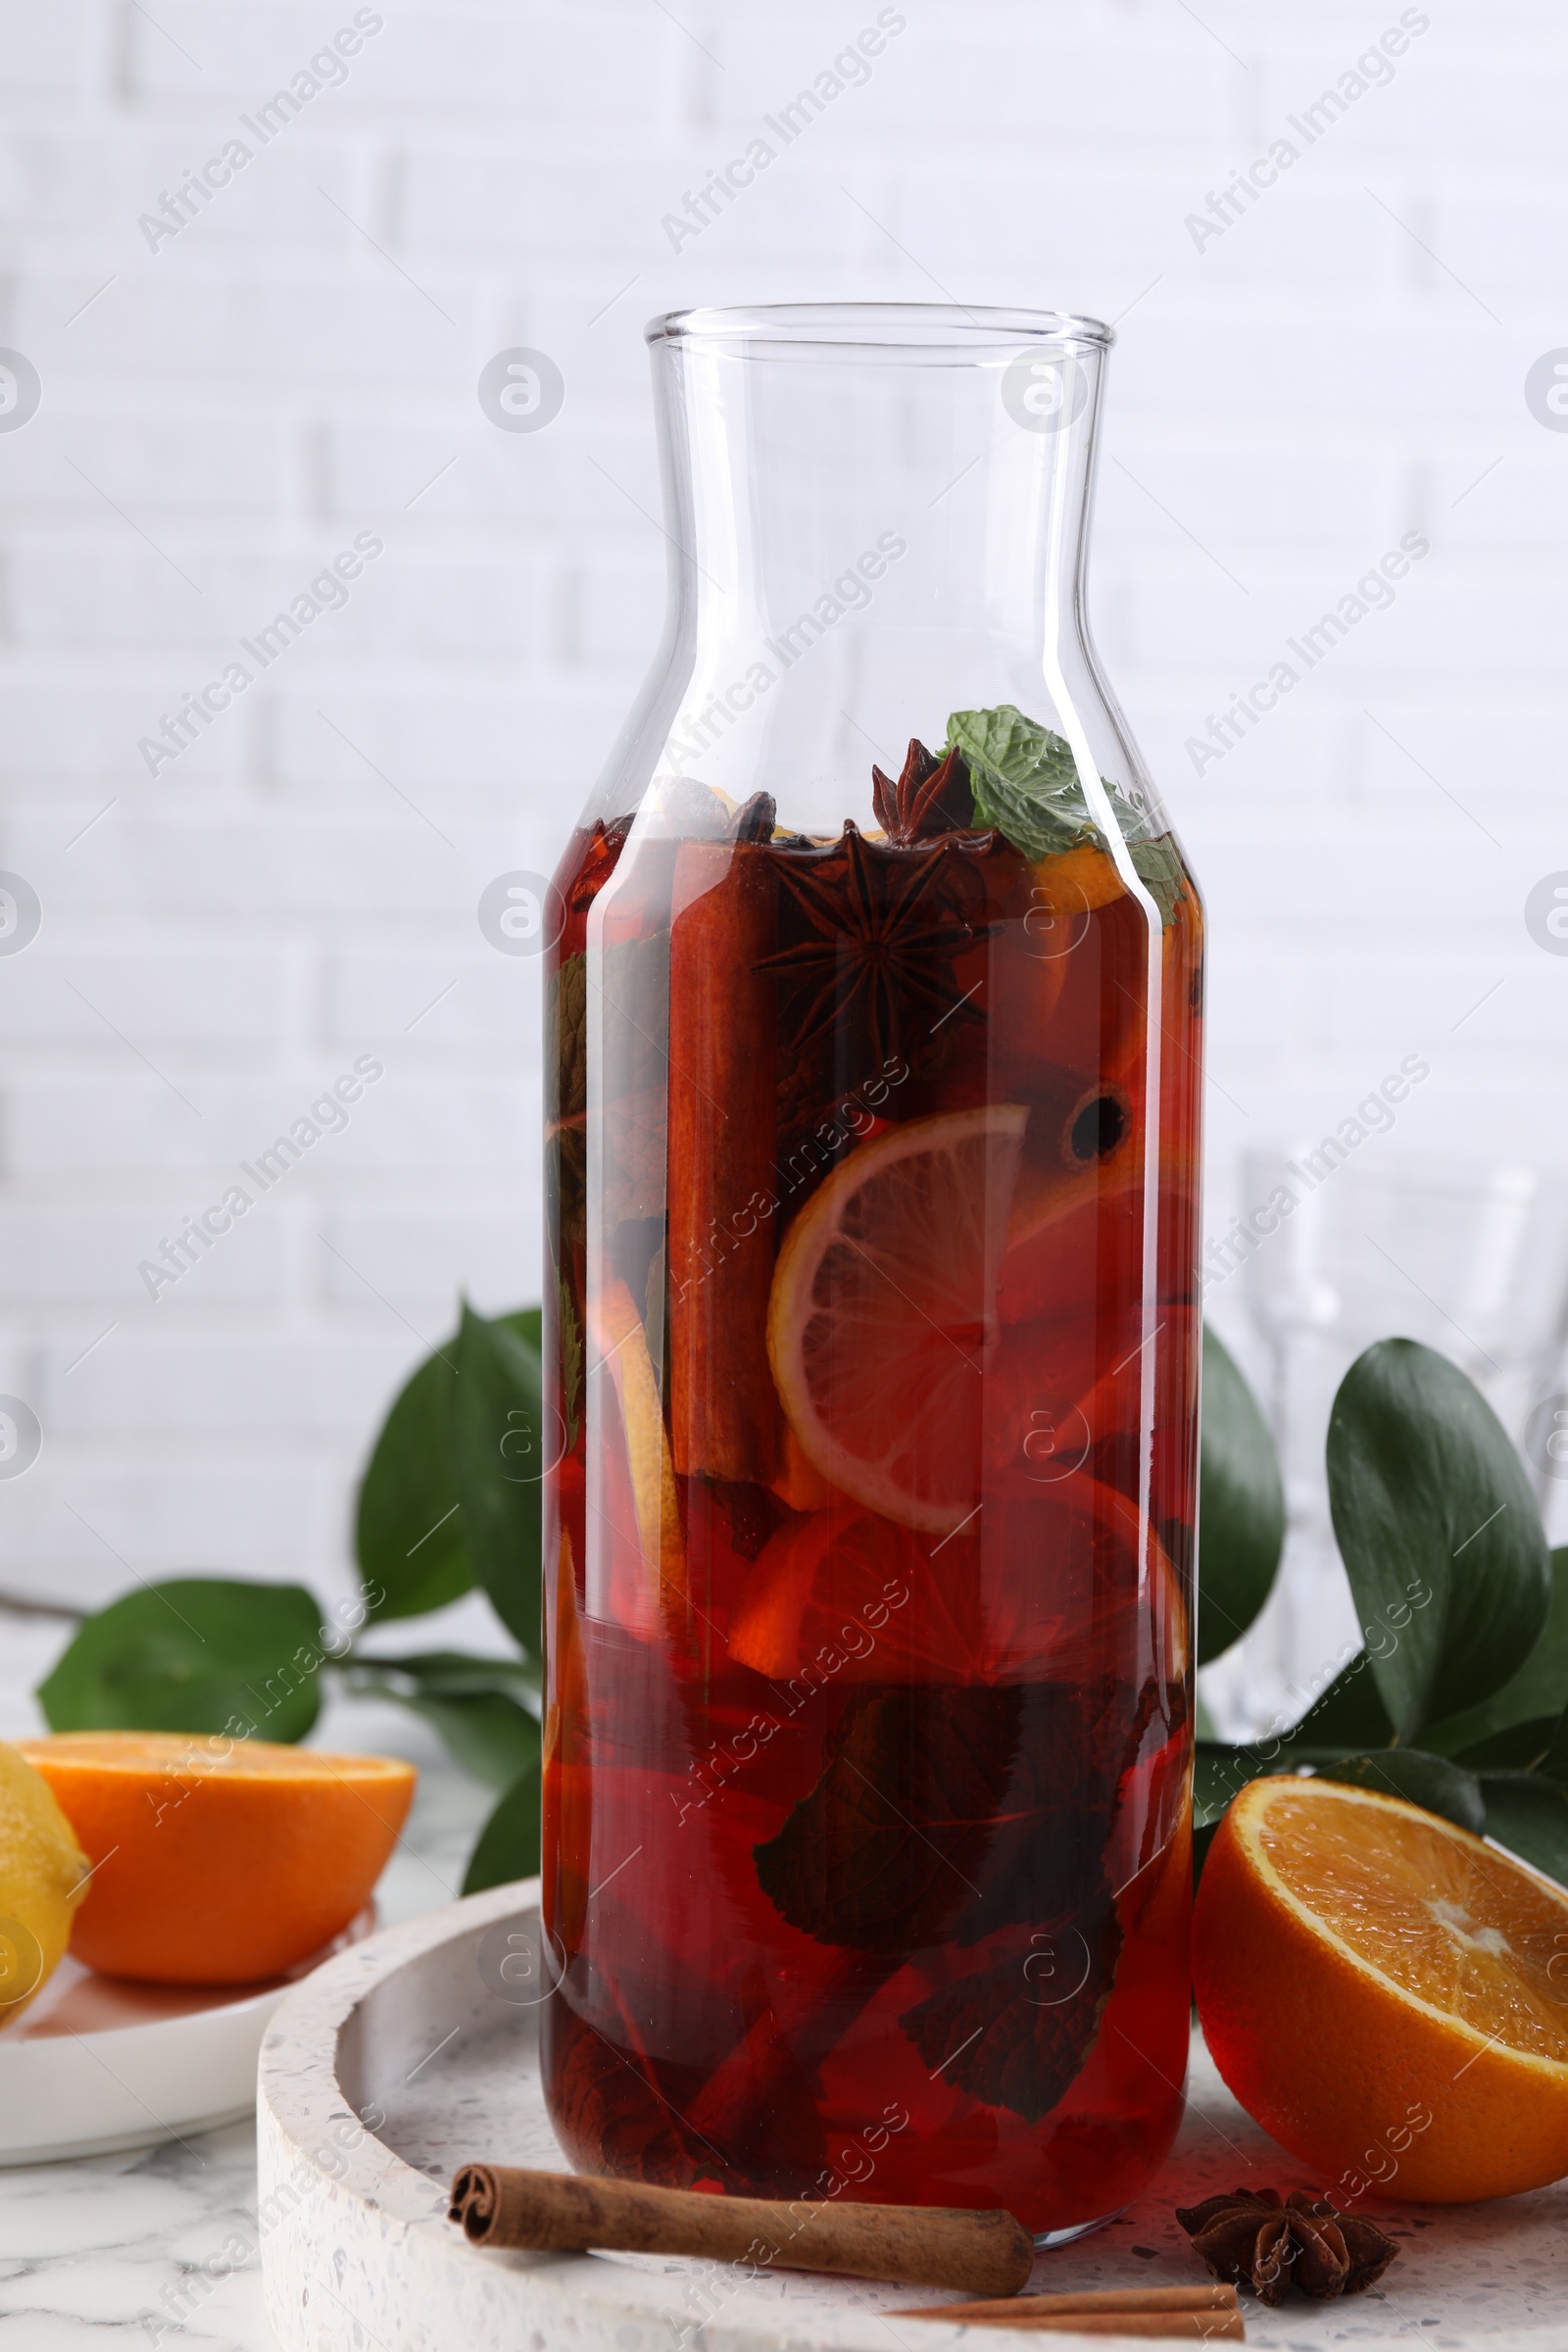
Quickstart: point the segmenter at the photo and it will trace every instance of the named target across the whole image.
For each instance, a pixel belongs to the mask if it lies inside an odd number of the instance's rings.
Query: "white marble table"
[[[247,2122],[150,2149],[86,2160],[0,2171],[0,2352],[277,2352],[262,2302],[256,2230],[255,2127]],[[344,1701],[322,1712],[320,1743],[404,1755],[420,1767],[420,1785],[406,1835],[377,1890],[384,1920],[399,1921],[456,1899],[472,1838],[490,1803],[488,1793],[455,1770],[424,1726],[396,1706]],[[59,1650],[70,1628],[0,1609],[0,1739],[44,1729],[29,1694]]]

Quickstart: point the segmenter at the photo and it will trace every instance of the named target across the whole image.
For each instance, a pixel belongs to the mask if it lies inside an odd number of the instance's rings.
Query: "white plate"
[[[27,2011],[0,2033],[0,2167],[100,2154],[174,2139],[245,2116],[254,2107],[258,2052],[269,2020],[290,1986],[328,1957],[372,1933],[376,1915],[372,1903],[332,1943],[282,1977],[249,1987],[159,1987],[103,1977],[66,1956]]]
[[[926,2290],[777,2271],[747,2278],[736,2266],[602,2255],[476,2252],[445,2218],[451,2171],[466,2158],[565,2168],[541,2098],[537,2047],[538,1882],[490,1891],[395,1928],[328,1963],[284,2000],[263,2042],[258,2108],[262,2269],[270,2318],[284,2352],[341,2352],[349,2344],[427,2352],[961,2352],[969,2331],[938,2324],[890,2326],[882,2314],[939,2298]],[[1472,2352],[1568,2352],[1568,2182],[1528,2195],[1467,2208],[1378,2206],[1401,2253],[1378,2288],[1332,2305],[1246,2306],[1249,2338],[1277,2352],[1338,2344],[1378,2352],[1423,2343]],[[1300,2184],[1304,2173],[1243,2114],[1195,2040],[1188,2114],[1172,2154],[1146,2193],[1102,2231],[1040,2258],[1033,2282],[1044,2289],[1194,2281],[1203,2276],[1172,2210],[1224,2187]],[[1051,2345],[1102,2346],[1104,2339],[1053,2334]]]

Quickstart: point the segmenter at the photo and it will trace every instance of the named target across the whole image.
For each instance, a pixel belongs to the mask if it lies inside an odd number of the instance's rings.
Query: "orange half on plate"
[[[70,1949],[85,1966],[110,1974],[159,1984],[244,1984],[281,1973],[329,1942],[362,1909],[387,1862],[409,1809],[417,1774],[402,1760],[343,1754],[196,1733],[65,1733],[17,1743],[48,1784],[93,1868],[86,1895],[75,1918]]]

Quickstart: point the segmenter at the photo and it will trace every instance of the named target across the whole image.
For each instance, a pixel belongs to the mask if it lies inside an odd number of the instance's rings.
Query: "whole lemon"
[[[0,2024],[8,2024],[23,2011],[54,1971],[67,1947],[74,1914],[87,1889],[88,1866],[63,1810],[43,1778],[14,1747],[0,1741]]]

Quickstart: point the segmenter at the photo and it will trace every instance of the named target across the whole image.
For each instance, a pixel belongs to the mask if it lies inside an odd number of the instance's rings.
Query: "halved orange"
[[[768,1354],[781,1401],[802,1451],[828,1484],[902,1525],[941,1534],[958,1526],[979,1502],[985,1350],[996,1332],[996,1287],[1028,1110],[1020,1104],[1001,1104],[912,1120],[863,1145],[828,1178],[790,1229],[775,1270],[768,1314]]]
[[[86,1732],[18,1741],[20,1751],[48,1784],[93,1869],[74,1926],[70,1949],[85,1965],[113,1975],[161,1984],[238,1984],[275,1976],[328,1943],[362,1910],[388,1859],[413,1798],[416,1771],[403,1761],[196,1734]]]
[[[1444,2202],[1490,2198],[1540,2186],[1568,2173],[1568,1892],[1464,1830],[1394,1796],[1294,1775],[1256,1780],[1241,1790],[1221,1822],[1205,1863],[1195,1915],[1195,1985],[1203,2032],[1222,2076],[1243,2105],[1279,2142],[1308,2165],[1337,2202],[1371,2192]]]

